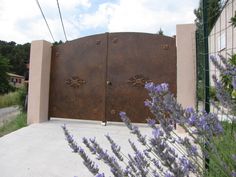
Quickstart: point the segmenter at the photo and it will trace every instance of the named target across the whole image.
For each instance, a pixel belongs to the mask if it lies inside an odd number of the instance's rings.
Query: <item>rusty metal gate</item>
[[[50,87],[49,114],[50,117],[56,117],[93,120],[108,121],[120,121],[119,114],[120,111],[125,111],[133,122],[145,122],[150,114],[149,109],[144,107],[144,101],[148,98],[148,94],[144,86],[145,82],[152,81],[156,83],[161,83],[165,82],[170,84],[171,91],[176,94],[176,44],[174,38],[152,34],[140,33],[106,33],[82,38],[57,46],[53,47],[52,55]]]

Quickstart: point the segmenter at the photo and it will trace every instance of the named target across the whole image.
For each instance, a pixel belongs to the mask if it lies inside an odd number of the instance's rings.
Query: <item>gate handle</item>
[[[107,81],[107,83],[106,81],[107,85],[111,85],[110,86],[112,85],[111,81]]]

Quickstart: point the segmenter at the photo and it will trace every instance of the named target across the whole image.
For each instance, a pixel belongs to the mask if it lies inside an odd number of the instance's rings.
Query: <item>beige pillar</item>
[[[188,107],[192,107],[195,108],[196,104],[196,47],[195,36],[196,26],[193,24],[182,24],[176,26],[176,35],[177,57],[177,100],[184,108]],[[177,131],[180,133],[184,133],[183,129],[177,125]]]
[[[41,40],[37,40],[39,41],[33,41],[31,44],[30,58],[29,79],[28,100],[27,124],[37,123],[41,122],[48,121],[48,116],[49,94],[49,84],[50,76],[51,54],[51,43]]]
[[[185,24],[181,25],[177,25],[176,30],[176,34],[177,56],[177,101],[184,107],[194,107],[195,109],[196,101],[196,51],[195,34],[196,28],[194,24]]]

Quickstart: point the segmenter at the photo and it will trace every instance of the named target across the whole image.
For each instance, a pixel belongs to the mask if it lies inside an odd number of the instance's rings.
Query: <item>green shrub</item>
[[[17,105],[22,110],[20,111],[25,111],[25,99],[27,94],[27,90],[26,87],[21,87],[23,88],[18,88],[15,92],[11,92],[7,94],[1,95],[0,96],[0,108],[1,108]]]
[[[210,87],[210,91],[209,89],[210,95],[210,99],[213,101],[217,101],[216,92],[216,91],[215,87]]]
[[[204,93],[204,85],[203,81],[199,81],[198,84],[197,93],[197,97],[198,101],[204,101],[204,96],[205,98]],[[210,97],[211,100],[216,101],[217,101],[216,92],[216,91],[215,87],[210,87],[209,91]]]
[[[217,151],[221,152],[221,156],[219,157],[223,160],[222,161],[226,162],[226,164],[232,165],[231,167],[232,169],[236,169],[236,164],[233,159],[232,156],[232,154],[236,154],[236,145],[234,137],[234,135],[236,127],[236,123],[234,122],[233,124],[228,122],[222,122],[223,127],[224,129],[224,133],[222,137],[217,137],[214,139]],[[225,175],[219,167],[215,162],[215,161],[210,159],[210,163],[209,168],[210,166],[209,175],[211,177],[219,176],[223,176]]]
[[[10,93],[2,95],[0,95],[0,108],[2,108],[10,106],[17,105],[18,103],[18,92],[10,92]]]
[[[27,92],[27,88],[25,87],[21,87],[23,88],[18,89],[17,93],[18,93],[17,105],[18,105],[21,110],[21,111],[25,112],[26,111],[25,104]]]
[[[12,132],[21,128],[27,126],[27,124],[26,113],[20,113],[15,119],[9,122],[7,122],[0,127],[0,137],[1,137]]]
[[[204,88],[203,81],[201,80],[198,81],[197,93],[197,97],[198,101],[203,101],[204,99]]]

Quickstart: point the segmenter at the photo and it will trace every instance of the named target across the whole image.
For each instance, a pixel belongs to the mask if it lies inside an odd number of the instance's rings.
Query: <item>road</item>
[[[12,120],[19,112],[19,110],[17,106],[13,106],[11,107],[1,108],[0,111],[0,125],[1,125],[6,121]]]

